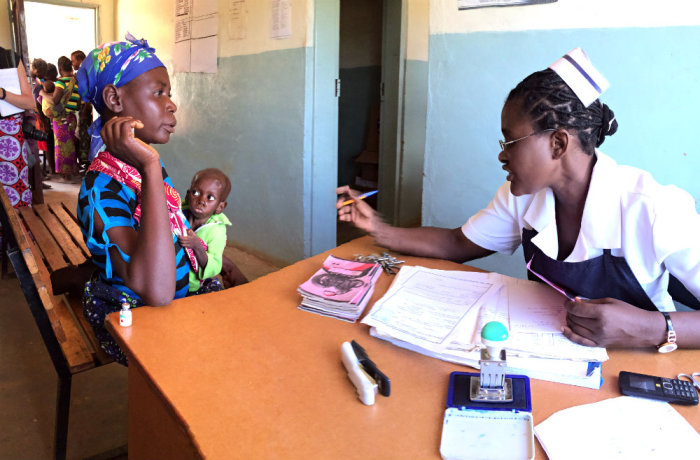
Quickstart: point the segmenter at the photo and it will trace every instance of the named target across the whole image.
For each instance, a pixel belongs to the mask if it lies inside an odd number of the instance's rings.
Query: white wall
[[[292,20],[292,33],[290,37],[282,39],[274,39],[270,37],[272,16],[270,0],[246,0],[243,25],[245,38],[239,39],[231,38],[233,31],[229,0],[219,0],[218,5],[219,22],[218,27],[218,57],[226,57],[248,55],[275,50],[291,49],[309,46],[313,43],[312,28],[307,28],[307,24],[313,24],[313,0],[291,0]],[[174,46],[175,0],[118,0],[117,13],[117,39],[122,40],[127,30],[138,38],[145,37],[151,46],[155,47],[159,58],[170,68]]]
[[[588,28],[656,27],[690,25],[700,25],[700,2],[693,0],[564,0],[549,4],[463,10],[457,11],[457,0],[432,0],[430,7],[430,34],[440,34],[488,31],[545,30]]]
[[[406,55],[407,60],[411,60],[428,61],[428,56],[431,7],[430,0],[407,0],[407,32]]]

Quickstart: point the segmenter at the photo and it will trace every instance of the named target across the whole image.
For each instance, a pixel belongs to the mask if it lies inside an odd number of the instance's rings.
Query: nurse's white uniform
[[[612,255],[624,258],[632,273],[653,304],[661,311],[675,311],[673,302],[667,291],[670,273],[683,283],[690,293],[700,300],[700,218],[691,195],[675,186],[664,186],[656,182],[648,172],[632,167],[620,165],[602,152],[596,151],[597,161],[594,167],[582,218],[581,227],[574,249],[564,261],[574,263],[588,261],[602,255],[607,248]],[[512,254],[522,242],[523,230],[534,230],[538,233],[531,240],[548,258],[557,259],[558,244],[553,191],[548,188],[533,194],[516,197],[510,193],[510,183],[506,182],[499,189],[489,205],[469,219],[462,227],[463,234],[477,245],[493,251]]]

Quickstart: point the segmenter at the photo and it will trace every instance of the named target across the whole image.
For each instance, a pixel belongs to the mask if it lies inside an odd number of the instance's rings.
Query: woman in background
[[[32,195],[29,184],[27,160],[27,152],[22,131],[23,113],[21,112],[0,118],[0,181],[11,203],[15,207],[27,206],[31,204]],[[4,88],[0,88],[0,99],[20,109],[26,110],[31,109],[35,106],[31,89],[22,60],[16,59],[18,63],[16,67],[20,90],[19,93],[9,91]],[[14,67],[10,50],[0,48],[0,68],[7,69]]]
[[[78,110],[80,97],[74,75],[71,60],[65,56],[61,56],[58,61],[58,68],[60,76],[55,83],[55,90],[53,96],[53,102],[55,109],[64,100],[62,113],[54,118],[52,122],[54,134],[55,172],[61,174],[65,181],[70,181],[78,174],[77,151],[77,138],[76,134],[77,124],[77,118],[76,114]],[[70,90],[70,95],[64,99],[64,94]]]

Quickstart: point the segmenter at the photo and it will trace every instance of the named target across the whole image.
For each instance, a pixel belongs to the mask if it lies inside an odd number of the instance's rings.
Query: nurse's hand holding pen
[[[361,195],[347,186],[343,186],[336,189],[339,198],[336,204],[339,220],[352,223],[356,227],[370,234],[375,240],[375,244],[403,254],[424,257],[436,258],[454,261],[460,263],[489,255],[494,252],[476,245],[465,236],[460,226],[453,229],[433,227],[394,227],[383,221],[379,215],[374,209],[361,199]],[[346,202],[353,200],[350,204]]]
[[[364,200],[360,199],[360,194],[348,186],[337,187],[336,192],[338,199],[336,205],[339,220],[352,223],[358,228],[374,236],[380,226],[385,225],[375,210],[368,204]],[[352,203],[344,204],[349,200],[354,200]]]

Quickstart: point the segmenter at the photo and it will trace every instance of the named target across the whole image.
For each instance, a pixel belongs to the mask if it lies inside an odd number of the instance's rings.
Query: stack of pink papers
[[[382,272],[379,264],[351,261],[330,256],[323,262],[323,267],[299,287],[298,291],[303,298],[299,309],[351,322],[355,322],[361,315],[372,295],[376,281]]]

